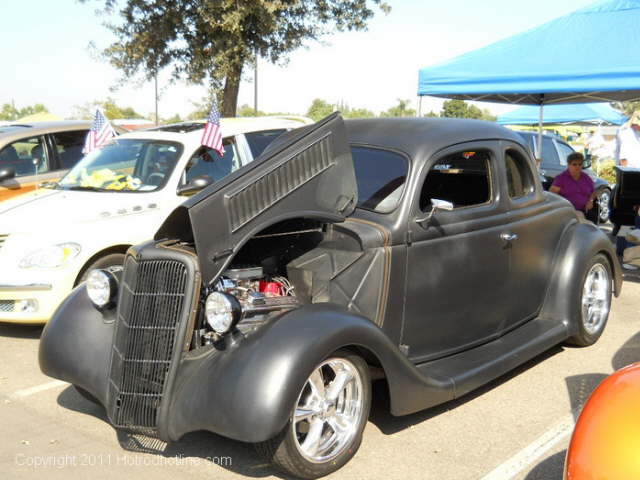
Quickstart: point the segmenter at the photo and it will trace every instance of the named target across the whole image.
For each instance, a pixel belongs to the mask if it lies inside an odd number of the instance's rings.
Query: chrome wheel
[[[600,331],[607,319],[610,307],[611,280],[607,269],[600,263],[596,263],[591,267],[586,276],[583,288],[581,307],[582,305],[582,321],[584,329],[589,335],[593,335]]]
[[[601,223],[605,223],[609,220],[610,212],[609,207],[610,197],[610,193],[608,190],[604,190],[599,194],[597,198],[599,219]]]
[[[345,448],[351,445],[354,439],[359,433],[363,419],[364,395],[363,380],[356,366],[346,358],[330,358],[318,366],[307,380],[299,396],[291,424],[293,436],[297,450],[307,461],[314,463],[324,463],[330,461],[342,453]]]

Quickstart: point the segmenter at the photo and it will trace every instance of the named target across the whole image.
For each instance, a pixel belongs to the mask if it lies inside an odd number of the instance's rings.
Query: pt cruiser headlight
[[[216,333],[221,334],[228,332],[240,321],[241,315],[241,307],[239,301],[232,295],[221,292],[214,292],[208,295],[205,305],[205,316],[209,325]]]
[[[74,258],[80,253],[81,249],[80,245],[76,243],[61,243],[63,244],[52,245],[33,252],[23,258],[19,263],[19,268],[55,268],[63,265]]]
[[[97,269],[92,271],[87,275],[86,286],[86,290],[89,297],[93,304],[100,309],[110,306],[114,304],[117,296],[118,284],[116,277],[111,272],[104,270]]]

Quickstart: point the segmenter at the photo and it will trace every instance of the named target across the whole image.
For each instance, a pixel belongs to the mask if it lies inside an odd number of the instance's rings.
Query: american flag
[[[111,139],[115,137],[115,133],[108,120],[101,111],[101,110],[97,108],[91,128],[86,138],[84,147],[82,153],[87,154],[96,149],[100,148],[110,141]]]
[[[220,115],[214,98],[209,116],[206,123],[201,142],[201,144],[213,149],[217,151],[222,156],[225,152],[222,141],[222,134],[220,126]]]

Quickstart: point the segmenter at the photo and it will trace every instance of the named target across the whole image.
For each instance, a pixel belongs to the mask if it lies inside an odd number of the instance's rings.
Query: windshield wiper
[[[72,186],[68,187],[63,187],[67,190],[82,191],[92,191],[96,192],[105,191],[102,189],[97,187],[89,186]]]

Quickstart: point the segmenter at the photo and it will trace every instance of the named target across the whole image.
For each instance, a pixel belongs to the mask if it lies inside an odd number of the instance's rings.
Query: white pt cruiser
[[[121,265],[128,246],[150,239],[170,212],[190,195],[254,159],[282,132],[308,124],[310,120],[300,117],[222,118],[221,124],[225,154],[220,157],[215,151],[200,145],[204,123],[183,123],[118,136],[111,144],[86,156],[58,183],[31,193],[0,203],[0,322],[27,323],[34,324],[45,323],[72,289],[84,280],[89,271],[95,268],[109,269]]]

